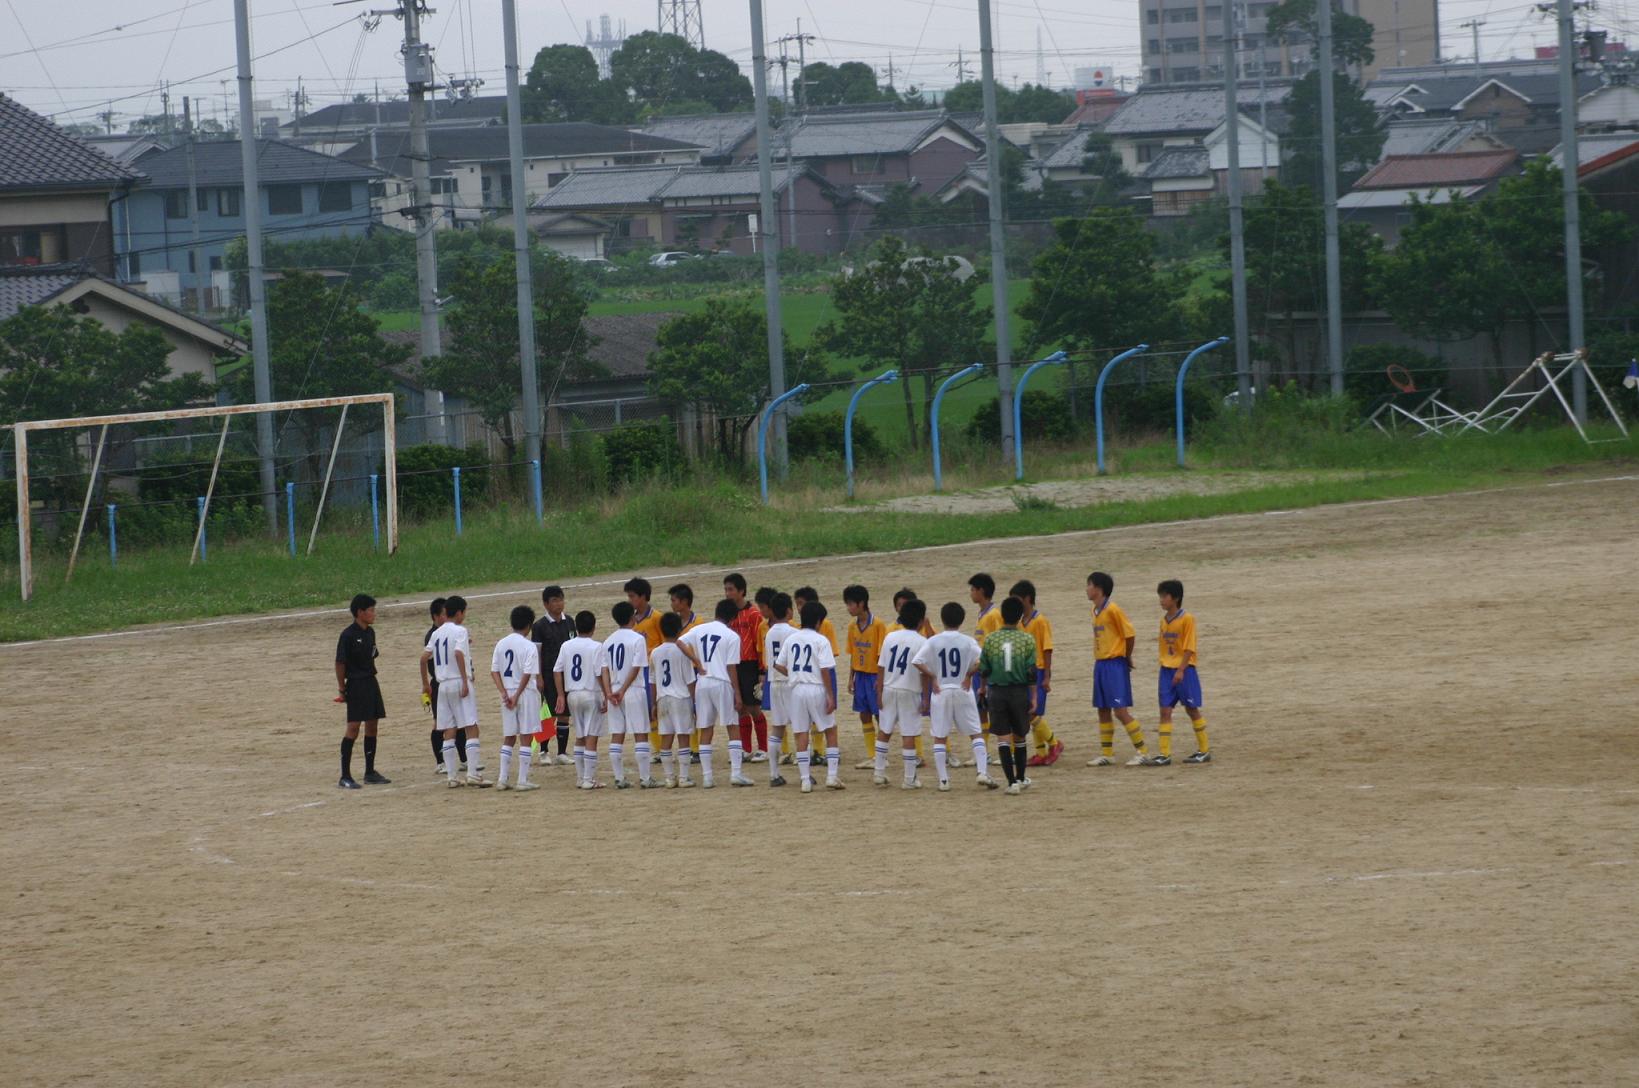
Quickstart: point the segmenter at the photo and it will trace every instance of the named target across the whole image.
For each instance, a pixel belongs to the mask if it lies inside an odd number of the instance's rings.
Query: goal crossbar
[[[387,548],[388,555],[396,553],[398,538],[394,395],[381,393],[236,405],[217,406],[18,422],[13,424],[20,584],[22,600],[30,600],[33,590],[33,573],[31,539],[31,510],[28,482],[28,436],[30,432],[160,422],[195,418],[222,417],[294,410],[379,404],[384,414],[383,430]]]

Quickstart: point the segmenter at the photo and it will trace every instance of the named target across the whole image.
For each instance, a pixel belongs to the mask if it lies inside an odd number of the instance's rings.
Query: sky
[[[169,80],[173,112],[180,113],[183,94],[202,99],[201,116],[219,116],[234,104],[234,33],[232,0],[0,0],[0,90],[61,122],[95,122],[100,111],[113,110],[116,132],[137,116],[161,112],[160,84]],[[816,39],[807,46],[809,60],[870,63],[883,79],[891,62],[897,86],[947,87],[958,81],[958,59],[970,77],[978,75],[977,0],[764,0],[769,39],[802,31]],[[257,95],[284,105],[300,77],[311,110],[364,93],[402,91],[401,22],[388,15],[370,31],[361,17],[368,9],[391,6],[381,0],[334,4],[324,0],[250,0]],[[1138,0],[992,0],[997,39],[997,75],[1007,82],[1036,81],[1041,71],[1052,86],[1071,86],[1074,68],[1101,65],[1132,77],[1139,73]],[[505,91],[500,0],[435,0],[422,28],[443,73],[483,79],[482,95]],[[1503,0],[1445,0],[1441,4],[1442,37],[1448,55],[1472,53],[1470,32],[1458,23],[1483,18],[1481,51],[1485,59],[1530,55],[1531,45],[1552,43],[1554,27],[1530,5]],[[584,41],[587,21],[606,14],[632,32],[655,28],[656,6],[639,0],[519,0],[520,47],[524,65],[542,45]],[[750,69],[749,0],[701,0],[706,44]],[[1628,0],[1600,5],[1614,38],[1625,36]],[[777,68],[769,86],[778,91]]]

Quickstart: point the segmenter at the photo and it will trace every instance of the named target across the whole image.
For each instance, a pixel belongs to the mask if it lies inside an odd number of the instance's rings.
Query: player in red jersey
[[[756,683],[764,667],[761,658],[766,623],[761,612],[747,597],[747,583],[742,573],[735,572],[724,577],[723,584],[725,597],[734,603],[739,611],[729,626],[740,637],[742,650],[737,676],[737,683],[743,706],[738,721],[737,730],[743,751],[747,753],[749,762],[760,762],[769,758],[767,750],[767,719],[762,710]],[[751,735],[754,727],[757,744],[752,746]]]

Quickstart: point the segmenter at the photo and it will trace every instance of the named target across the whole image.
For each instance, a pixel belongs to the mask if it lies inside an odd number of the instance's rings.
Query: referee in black
[[[378,721],[386,715],[377,677],[375,660],[378,655],[373,627],[377,602],[372,596],[360,593],[351,600],[350,609],[354,621],[341,634],[337,643],[335,666],[340,700],[346,703],[346,727],[340,750],[341,772],[338,788],[353,790],[361,786],[351,775],[352,752],[362,725],[364,733],[365,771],[364,782],[372,784],[387,784],[390,780],[375,770]]]

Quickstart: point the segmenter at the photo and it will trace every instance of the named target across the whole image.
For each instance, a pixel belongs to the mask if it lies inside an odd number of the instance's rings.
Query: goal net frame
[[[31,432],[68,429],[100,428],[97,447],[68,567],[70,576],[78,553],[108,426],[201,418],[223,418],[223,440],[231,417],[273,412],[342,407],[343,414],[327,466],[313,528],[315,535],[334,465],[347,410],[352,405],[379,404],[383,411],[383,429],[387,554],[395,554],[398,546],[398,509],[394,394],[382,393],[236,405],[216,406],[20,422],[13,424],[19,569],[22,600],[27,601],[33,595],[32,528],[28,462],[28,437]],[[209,513],[209,501],[223,453],[223,441],[218,442],[203,514]],[[197,556],[204,517],[195,536],[193,556]],[[310,535],[308,551],[313,549]]]

